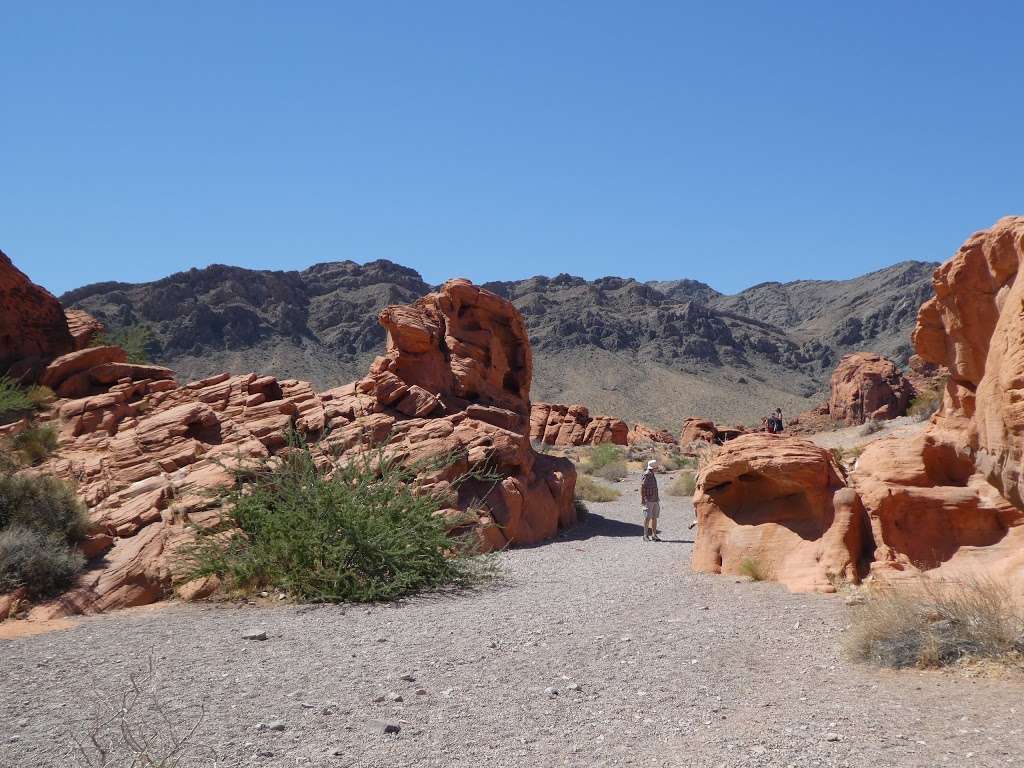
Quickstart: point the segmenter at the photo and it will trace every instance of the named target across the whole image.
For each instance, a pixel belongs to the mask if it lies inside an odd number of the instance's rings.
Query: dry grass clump
[[[941,407],[946,378],[936,382],[934,387],[923,390],[914,397],[907,411],[907,415],[920,422],[926,421]]]
[[[11,437],[9,441],[11,451],[19,457],[23,463],[30,466],[40,462],[57,448],[57,432],[51,425],[34,425]]]
[[[617,489],[611,488],[599,482],[595,481],[592,477],[585,475],[578,475],[575,491],[575,498],[578,500],[594,502],[607,502],[615,500],[619,498],[621,494]]]
[[[951,583],[923,579],[918,583],[885,588],[876,592],[856,611],[845,641],[847,651],[853,658],[892,668],[923,668],[947,666],[965,660],[1020,661],[1024,648],[1024,612],[1006,584],[987,577],[974,577],[961,582]]]
[[[885,427],[881,422],[875,419],[866,420],[858,432],[862,436],[867,436],[879,432]]]
[[[619,481],[626,477],[628,473],[627,465],[622,461],[614,461],[592,471],[594,476],[610,481]]]
[[[696,481],[695,473],[692,471],[684,471],[679,475],[669,487],[667,491],[668,495],[679,497],[692,497],[695,491]]]
[[[753,581],[768,581],[771,577],[770,571],[758,559],[747,557],[741,563],[739,567],[740,574],[749,578]]]

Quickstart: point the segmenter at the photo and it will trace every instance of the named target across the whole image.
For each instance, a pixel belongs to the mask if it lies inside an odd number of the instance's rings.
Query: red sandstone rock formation
[[[698,527],[692,562],[694,570],[712,573],[741,574],[747,561],[767,578],[783,583],[793,591],[833,592],[839,582],[859,583],[867,533],[867,520],[857,495],[846,486],[841,472],[829,452],[806,440],[763,433],[747,434],[727,443],[698,473],[695,504]]]
[[[621,445],[627,445],[629,431],[628,426],[623,420],[610,416],[598,415],[591,417],[587,408],[578,404],[570,405],[542,403],[533,403],[530,418],[530,439],[555,446],[574,446],[610,443]]]
[[[850,479],[869,511],[877,547],[873,571],[883,575],[929,571],[953,577],[967,573],[983,573],[1009,579],[1015,588],[1024,592],[1024,502],[1021,491],[1021,462],[1024,455],[1024,347],[1024,281],[1018,278],[1024,251],[1024,216],[1001,219],[992,229],[976,233],[934,274],[935,297],[921,307],[914,335],[915,348],[924,362],[949,369],[942,406],[924,434],[909,440],[891,438],[868,445]]]
[[[913,387],[893,362],[878,354],[867,352],[859,352],[844,356],[832,375],[829,411],[832,419],[850,424],[860,424],[868,420],[885,420],[905,415],[914,393]]]
[[[74,341],[74,351],[84,349],[92,343],[94,339],[104,332],[104,327],[102,323],[84,310],[74,309],[68,309],[64,311],[69,331]]]
[[[717,440],[717,428],[713,421],[705,419],[691,417],[684,420],[681,429],[679,441],[681,445],[686,446],[696,442],[715,443]]]
[[[15,267],[7,256],[0,251],[0,374],[8,372],[17,378],[33,378],[47,361],[74,349],[74,341],[69,331],[62,307],[52,294],[29,280],[27,276]]]
[[[465,528],[465,510],[479,510],[474,524],[484,548],[540,542],[575,521],[573,464],[566,459],[539,455],[532,450],[527,433],[532,357],[521,317],[512,304],[463,280],[454,280],[410,306],[388,307],[379,318],[388,332],[387,351],[360,381],[318,394],[305,382],[264,376],[224,374],[179,387],[164,368],[125,364],[123,351],[115,347],[90,348],[60,356],[44,371],[43,382],[68,395],[53,406],[61,424],[59,451],[37,470],[74,481],[90,512],[93,533],[82,548],[93,561],[75,588],[54,602],[32,609],[32,618],[96,612],[152,602],[170,594],[175,582],[175,551],[193,539],[193,528],[215,524],[220,517],[212,491],[233,483],[232,467],[266,458],[285,447],[287,429],[305,434],[319,462],[348,461],[380,445],[387,455],[417,465],[445,457],[449,463],[421,471],[416,486],[439,495],[447,506],[441,513]],[[498,472],[499,482],[453,482],[472,468],[486,468]],[[207,595],[217,584],[206,581],[179,586],[179,593],[192,598]]]
[[[668,430],[652,428],[642,423],[637,423],[629,433],[628,440],[628,444],[632,445],[638,443],[653,442],[673,445],[677,445],[677,440]]]

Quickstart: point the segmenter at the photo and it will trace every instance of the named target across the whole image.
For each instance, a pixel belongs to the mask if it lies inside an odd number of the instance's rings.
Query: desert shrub
[[[680,497],[692,497],[694,493],[696,484],[696,478],[694,472],[690,471],[685,471],[680,474],[668,488],[668,495]]]
[[[92,346],[119,346],[126,352],[128,362],[138,364],[150,363],[152,349],[155,341],[152,331],[147,325],[140,325],[127,326],[98,335],[92,342]]]
[[[20,457],[24,463],[31,465],[39,462],[57,448],[57,432],[51,425],[36,425],[28,428],[10,438],[9,442],[12,450]]]
[[[79,542],[88,532],[88,521],[84,507],[68,484],[57,478],[46,475],[16,475],[5,473],[0,475],[0,531],[17,525],[47,534],[61,535],[69,542]]]
[[[613,461],[602,466],[592,471],[593,475],[600,478],[611,481],[617,481],[626,477],[628,473],[628,469],[624,461]]]
[[[869,419],[862,425],[858,432],[862,436],[867,436],[879,432],[885,427],[880,421],[873,419]]]
[[[41,385],[32,385],[26,391],[26,395],[32,405],[36,409],[40,409],[47,405],[57,398],[54,391],[49,387]]]
[[[595,446],[590,450],[586,462],[587,466],[591,472],[595,472],[605,466],[615,462],[623,462],[625,455],[625,451],[619,446],[609,443],[604,443]]]
[[[677,451],[658,451],[655,456],[659,469],[670,472],[686,468],[694,468],[696,465],[696,460],[690,457],[684,456]]]
[[[892,668],[946,666],[964,659],[1016,659],[1024,650],[1024,613],[1008,587],[995,579],[978,577],[957,583],[938,583],[926,580],[914,585],[906,584],[877,591],[861,606],[857,608],[845,639],[846,649],[853,658]]]
[[[196,545],[184,549],[182,571],[185,579],[218,574],[234,589],[253,591],[275,586],[302,600],[335,602],[388,600],[424,590],[471,584],[485,575],[487,562],[475,557],[475,538],[451,538],[445,518],[434,515],[442,503],[430,494],[413,494],[414,469],[386,460],[380,452],[337,468],[330,475],[317,468],[307,448],[292,449],[278,461],[239,475],[238,487],[224,495],[224,525],[200,533]]]
[[[63,536],[32,529],[19,524],[0,530],[0,593],[8,592],[25,586],[29,598],[34,600],[49,597],[70,586],[76,574],[85,562],[80,553],[71,547]]]
[[[24,586],[31,600],[48,597],[69,586],[84,560],[73,545],[84,537],[88,524],[84,508],[66,483],[50,476],[18,476],[5,473],[0,475],[0,594]]]
[[[945,383],[944,381],[933,388],[926,389],[918,393],[912,400],[908,408],[907,415],[913,418],[917,421],[926,421],[939,410],[942,400]]]
[[[12,421],[21,416],[34,410],[36,405],[29,397],[27,392],[13,380],[8,377],[0,377],[0,422]]]
[[[594,502],[607,502],[615,500],[619,498],[621,494],[617,489],[611,488],[601,483],[586,475],[580,475],[577,479],[575,494],[575,499],[580,500]]]
[[[740,574],[749,578],[754,581],[765,581],[770,580],[771,575],[768,569],[758,560],[754,558],[747,557],[742,560],[739,567]]]

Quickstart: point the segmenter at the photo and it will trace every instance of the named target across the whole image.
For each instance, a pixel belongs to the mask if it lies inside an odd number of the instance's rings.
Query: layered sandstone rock
[[[90,511],[92,534],[82,549],[94,560],[73,589],[54,602],[33,609],[32,618],[95,612],[152,602],[170,594],[178,579],[179,548],[194,539],[194,529],[218,523],[216,490],[233,484],[235,467],[263,460],[286,447],[289,429],[304,435],[321,466],[349,461],[378,448],[418,469],[417,488],[438,495],[445,507],[440,513],[464,531],[476,531],[484,549],[540,542],[575,522],[575,470],[569,460],[535,454],[529,443],[531,353],[521,317],[511,304],[460,279],[409,306],[385,308],[380,318],[388,333],[387,351],[360,381],[317,394],[307,382],[250,374],[234,376],[223,374],[179,387],[162,367],[128,365],[119,347],[94,347],[61,356],[46,369],[43,381],[68,395],[53,406],[61,426],[59,451],[38,469],[75,482]],[[217,585],[206,581],[179,586],[180,593],[193,598],[207,594]],[[457,483],[469,470],[481,470],[491,476]]]
[[[710,420],[692,417],[686,419],[682,424],[678,443],[683,446],[689,446],[695,443],[704,443],[721,445],[746,433],[746,429],[739,425],[731,427],[717,424]]]
[[[601,415],[591,416],[587,408],[579,404],[570,405],[545,403],[533,403],[530,416],[529,434],[532,440],[555,446],[563,447],[609,443],[624,445],[628,444],[629,428],[625,421],[616,417]]]
[[[915,393],[912,385],[893,362],[882,356],[871,352],[858,352],[843,357],[833,373],[831,380],[831,393],[829,403],[829,412],[832,419],[852,425],[871,420],[885,420],[904,415]]]
[[[34,378],[43,365],[53,358],[74,349],[74,341],[69,330],[62,307],[54,296],[33,282],[23,273],[15,267],[6,255],[0,252],[0,374],[9,372],[17,378]]]
[[[806,440],[763,433],[743,435],[725,445],[699,472],[694,500],[698,526],[692,562],[694,570],[712,573],[739,574],[752,567],[765,577],[782,583],[794,591],[832,592],[839,583],[859,583],[868,536],[866,515],[855,492],[846,487],[841,471],[829,452]]]
[[[1018,278],[1024,252],[1024,216],[1001,219],[992,229],[974,234],[952,259],[935,270],[935,297],[921,308],[913,340],[923,362],[949,369],[942,406],[924,434],[909,440],[889,439],[869,445],[860,458],[851,479],[870,515],[877,548],[873,571],[884,576],[925,571],[948,576],[983,573],[1007,578],[1015,588],[1024,593],[1024,502],[1021,491],[1021,462],[1024,455],[1024,282]]]
[[[673,445],[677,445],[677,440],[668,430],[652,428],[645,424],[641,423],[637,423],[629,433],[627,442],[631,445],[639,443],[660,443]]]
[[[76,309],[65,309],[65,316],[69,331],[73,339],[73,346],[76,351],[86,348],[99,336],[103,333],[105,329],[102,323],[84,310]]]

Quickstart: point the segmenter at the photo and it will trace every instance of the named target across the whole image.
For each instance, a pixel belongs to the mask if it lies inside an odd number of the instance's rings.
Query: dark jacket
[[[642,476],[641,491],[641,502],[659,502],[659,497],[658,487],[655,474],[652,470],[646,470]]]

